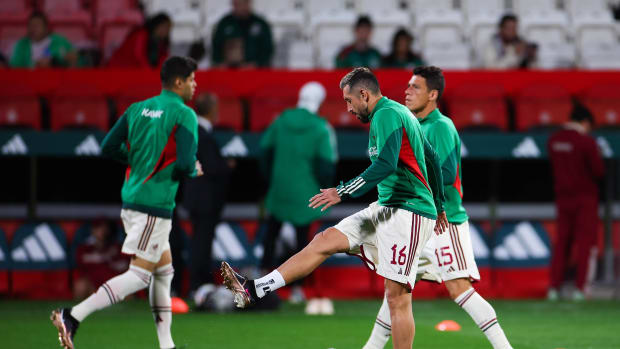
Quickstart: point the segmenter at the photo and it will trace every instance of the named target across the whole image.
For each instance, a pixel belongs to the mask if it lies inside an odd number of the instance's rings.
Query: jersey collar
[[[373,110],[370,114],[369,117],[369,121],[372,120],[373,117],[378,110],[382,108],[385,103],[387,103],[388,99],[388,98],[384,96],[380,98],[380,99],[376,104]]]
[[[441,115],[438,108],[436,108],[424,118],[422,119],[418,119],[420,123],[429,122],[439,119]]]
[[[183,99],[179,95],[172,91],[166,89],[162,89],[160,96],[167,98],[172,99],[181,103],[184,104],[184,103]]]

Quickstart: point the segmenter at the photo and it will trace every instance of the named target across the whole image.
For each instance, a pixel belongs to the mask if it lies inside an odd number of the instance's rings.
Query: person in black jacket
[[[199,178],[186,180],[184,188],[184,206],[189,212],[194,234],[192,240],[190,254],[190,290],[194,293],[202,284],[214,283],[212,268],[212,248],[216,225],[220,222],[222,210],[226,200],[229,177],[232,170],[232,163],[221,156],[219,147],[212,133],[213,125],[217,120],[218,114],[217,99],[213,94],[205,93],[197,97],[195,103],[195,110],[198,117],[198,144],[197,159],[205,165],[204,175]]]

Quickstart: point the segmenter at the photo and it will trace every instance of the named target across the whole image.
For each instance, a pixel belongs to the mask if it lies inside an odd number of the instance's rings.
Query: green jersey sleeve
[[[128,126],[126,113],[121,116],[121,117],[107,134],[102,142],[102,154],[113,159],[126,164],[128,163],[128,151],[126,143],[128,135]]]
[[[425,161],[430,184],[433,194],[433,199],[437,212],[439,213],[444,211],[443,204],[445,201],[444,186],[441,166],[438,154],[433,148],[427,139],[423,137],[424,141],[424,149]]]
[[[196,156],[198,139],[197,126],[197,118],[195,114],[191,109],[184,110],[186,111],[181,112],[177,121],[175,136],[177,159],[175,163],[174,177],[178,178],[185,177],[196,177],[197,173],[196,164]],[[208,164],[203,165],[208,166]]]
[[[343,184],[342,183],[337,187],[338,193],[344,200],[347,196],[356,197],[361,196],[373,188],[397,169],[399,155],[402,142],[403,126],[397,114],[389,109],[382,109],[374,115],[371,126],[370,137],[376,137],[377,151],[378,156],[366,170],[362,174]]]
[[[458,166],[457,153],[457,145],[453,137],[453,132],[447,124],[441,122],[437,122],[430,131],[426,133],[426,137],[438,154],[443,176],[443,185],[452,185],[456,179]]]

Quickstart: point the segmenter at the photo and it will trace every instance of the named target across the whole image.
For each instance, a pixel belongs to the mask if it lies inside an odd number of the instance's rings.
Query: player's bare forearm
[[[324,211],[330,207],[339,203],[342,201],[338,193],[336,188],[330,188],[326,189],[320,189],[320,193],[316,195],[309,199],[309,207],[313,208],[317,208],[323,206],[320,211]]]

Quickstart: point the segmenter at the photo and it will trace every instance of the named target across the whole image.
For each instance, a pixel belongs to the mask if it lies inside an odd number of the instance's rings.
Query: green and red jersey
[[[463,190],[461,180],[462,176],[461,161],[461,141],[457,131],[451,119],[441,114],[440,109],[436,109],[424,118],[419,120],[424,135],[431,144],[439,156],[441,166],[445,196],[445,210],[449,222],[455,224],[461,224],[468,220],[467,214],[462,204]]]
[[[197,118],[195,112],[185,104],[180,96],[173,92],[163,89],[160,95],[131,105],[108,133],[102,143],[102,153],[128,165],[122,190],[123,207],[163,218],[171,218],[180,177],[196,177],[197,125]]]
[[[370,116],[370,128],[368,152],[372,163],[363,173],[345,184],[338,186],[338,193],[343,199],[347,196],[359,197],[377,185],[379,205],[404,209],[432,219],[437,219],[437,213],[443,211],[443,197],[442,176],[437,155],[423,135],[421,127],[418,121],[406,107],[383,96],[377,103]]]

